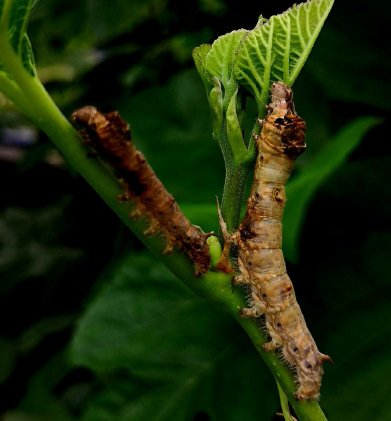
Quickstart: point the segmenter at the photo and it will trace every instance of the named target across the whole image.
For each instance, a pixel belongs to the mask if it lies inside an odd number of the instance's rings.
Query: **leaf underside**
[[[257,26],[245,36],[238,50],[234,67],[234,73],[237,80],[254,94],[258,104],[264,106],[270,84],[274,81],[282,81],[291,87],[302,68],[329,13],[333,4],[334,0],[313,0],[292,7],[282,14],[273,16],[267,21],[261,18]]]

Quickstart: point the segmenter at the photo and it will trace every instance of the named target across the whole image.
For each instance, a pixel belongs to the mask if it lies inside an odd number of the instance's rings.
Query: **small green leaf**
[[[243,39],[237,57],[234,70],[236,79],[253,93],[257,101],[259,112],[262,113],[267,99],[269,86],[272,81],[279,80],[291,86],[305,63],[324,22],[330,11],[334,0],[309,0],[308,2],[295,5],[282,14],[273,16],[267,22],[262,18],[257,26]]]
[[[245,35],[248,31],[241,29],[222,35],[213,43],[211,48],[205,59],[205,67],[211,78],[216,77],[220,80],[224,88],[224,103],[226,108],[232,96],[235,92],[237,88],[236,82],[233,76],[233,65],[237,48]]]
[[[223,94],[221,84],[217,77],[213,77],[214,86],[209,95],[209,103],[211,112],[212,122],[212,129],[214,140],[218,141],[222,130],[223,124]]]
[[[9,39],[11,44],[16,52],[20,54],[22,49],[22,40],[24,36],[26,31],[27,21],[31,6],[31,0],[21,0],[15,1],[11,1],[9,13],[8,29]]]
[[[31,45],[26,33],[29,15],[31,10],[35,5],[37,1],[29,0],[3,0],[0,5],[0,72],[4,72],[8,78],[12,78],[12,71],[7,64],[9,60],[7,57],[7,50],[3,45],[8,43],[20,58],[25,69],[33,76],[35,76],[35,65]]]
[[[203,82],[208,95],[212,83],[206,70],[206,57],[212,46],[208,44],[202,44],[202,45],[194,49],[192,54],[194,62],[195,62],[196,68]]]
[[[24,35],[22,39],[21,50],[21,56],[23,63],[24,68],[33,76],[35,75],[35,62],[33,53],[30,41],[26,33]]]
[[[229,143],[232,149],[233,158],[237,164],[239,164],[245,161],[247,157],[247,150],[244,141],[242,133],[242,129],[237,115],[237,108],[236,103],[237,95],[238,91],[236,90],[232,96],[228,105],[226,114],[227,130],[227,135]]]
[[[369,117],[362,117],[350,123],[339,132],[324,148],[313,160],[309,165],[304,168],[303,172],[288,183],[287,190],[287,195],[288,199],[284,216],[284,237],[283,244],[285,257],[291,261],[297,261],[298,257],[298,241],[300,233],[304,220],[307,208],[313,196],[316,191],[329,175],[339,167],[346,158],[360,142],[365,134],[369,130],[380,122],[378,118],[367,116]]]
[[[229,166],[235,163],[240,164],[246,159],[247,153],[237,112],[238,112],[237,100],[238,92],[238,86],[233,74],[233,66],[237,50],[241,41],[248,31],[241,29],[229,33],[219,37],[213,44],[205,59],[205,68],[209,75],[215,86],[211,92],[209,98],[210,105],[212,112],[213,137],[218,141],[223,152],[227,172],[232,170]],[[224,116],[226,125],[223,128]],[[226,129],[224,135],[222,129]]]

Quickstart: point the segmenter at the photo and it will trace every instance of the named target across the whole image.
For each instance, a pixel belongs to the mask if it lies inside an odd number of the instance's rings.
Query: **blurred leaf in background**
[[[138,241],[125,230],[88,187],[58,159],[49,159],[51,146],[42,135],[28,145],[17,144],[23,160],[10,159],[2,132],[0,175],[2,182],[1,211],[0,353],[0,413],[5,421],[170,419],[179,420],[250,420],[271,419],[279,409],[274,381],[245,336],[218,308],[197,298],[180,285],[164,268],[146,255]],[[307,204],[296,254],[297,262],[289,267],[301,307],[320,349],[334,357],[335,366],[325,368],[321,405],[331,420],[391,420],[390,386],[385,373],[391,369],[387,347],[391,333],[389,311],[390,196],[389,87],[390,63],[387,38],[382,33],[391,17],[390,5],[379,0],[368,1],[337,1],[303,70],[294,86],[296,108],[308,125],[307,151],[298,161],[297,179],[313,166],[342,128],[368,115],[384,122],[366,131],[338,168],[327,176]],[[222,158],[212,138],[205,92],[192,64],[191,49],[236,28],[252,29],[260,13],[266,17],[284,11],[292,2],[253,3],[216,0],[82,1],[40,0],[33,11],[29,34],[35,53],[38,71],[47,87],[66,114],[81,105],[92,104],[107,110],[119,109],[131,125],[135,142],[143,150],[159,175],[195,223],[208,230],[218,228],[213,197],[221,193],[224,175]],[[0,127],[25,127],[27,122],[10,103],[1,100]]]
[[[245,336],[220,309],[196,297],[184,287],[162,267],[153,262],[149,256],[140,255],[127,258],[115,265],[113,269],[103,276],[105,285],[92,302],[75,335],[72,348],[73,361],[94,371],[102,380],[102,389],[86,412],[85,419],[111,419],[108,414],[115,419],[160,420],[191,419],[197,411],[209,412],[214,419],[236,420],[240,415],[247,419],[255,419],[260,410],[272,416],[276,398],[268,387],[267,371],[258,360],[255,350],[247,346],[249,341]],[[263,401],[249,399],[255,389],[264,396],[269,395],[267,406]],[[260,378],[250,376],[255,367],[259,370]],[[113,378],[119,379],[119,388],[113,387]],[[117,401],[112,400],[116,393]]]

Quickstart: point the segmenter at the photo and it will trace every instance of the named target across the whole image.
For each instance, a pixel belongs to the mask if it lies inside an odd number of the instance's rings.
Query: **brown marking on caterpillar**
[[[248,199],[246,213],[236,233],[230,236],[222,224],[222,229],[226,243],[235,243],[238,248],[238,261],[240,274],[234,280],[234,284],[247,285],[251,288],[251,307],[240,310],[243,317],[256,317],[265,316],[265,324],[271,340],[263,346],[266,352],[280,348],[285,361],[295,370],[298,384],[298,388],[295,395],[297,399],[318,399],[323,371],[322,362],[331,358],[319,352],[306,324],[296,299],[292,283],[287,273],[282,250],[282,218],[286,200],[285,187],[297,156],[305,150],[305,122],[295,113],[291,90],[281,82],[273,83],[271,94],[271,102],[268,107],[268,115],[262,122],[261,134],[256,137],[258,151],[251,194]]]
[[[130,217],[142,215],[147,217],[150,221],[150,226],[146,231],[146,235],[152,235],[158,232],[163,234],[167,242],[164,253],[170,253],[175,246],[183,250],[193,263],[196,275],[200,275],[208,270],[210,262],[210,257],[207,239],[210,234],[203,233],[201,229],[191,224],[182,212],[174,198],[170,195],[147,162],[144,156],[134,145],[131,141],[131,135],[128,124],[120,117],[119,112],[101,113],[95,107],[87,106],[73,112],[72,117],[73,122],[82,127],[81,134],[86,143],[93,147],[99,157],[108,163],[114,170],[125,190],[119,200],[131,200],[136,206]]]

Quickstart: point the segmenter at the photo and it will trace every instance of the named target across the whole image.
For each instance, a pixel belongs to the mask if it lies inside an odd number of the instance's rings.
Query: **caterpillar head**
[[[319,398],[319,392],[323,373],[323,369],[322,365],[324,361],[331,361],[330,357],[321,353],[317,350],[310,350],[304,358],[298,360],[296,370],[299,386],[296,393],[296,398],[300,400],[315,400]]]
[[[271,113],[275,108],[284,109],[289,111],[295,114],[295,110],[293,100],[293,95],[292,91],[289,86],[280,81],[272,83],[271,92],[271,102],[268,108]]]

